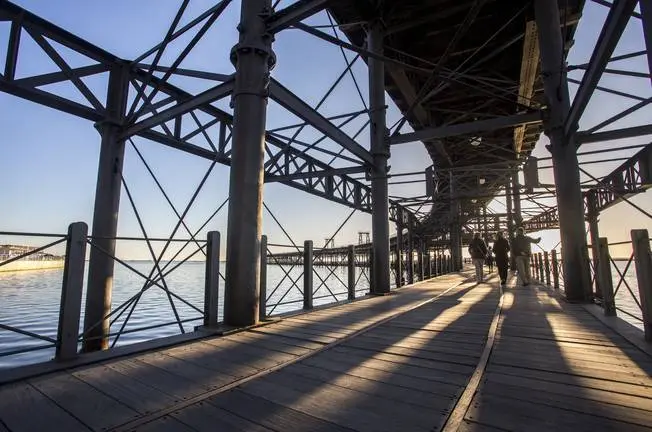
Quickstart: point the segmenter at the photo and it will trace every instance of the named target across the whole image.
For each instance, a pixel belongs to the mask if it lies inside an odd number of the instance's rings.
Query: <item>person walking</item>
[[[487,250],[486,261],[488,268],[489,273],[491,273],[493,272],[494,262],[494,258],[491,247],[488,247]]]
[[[509,262],[509,254],[510,248],[509,243],[504,237],[502,232],[497,232],[497,238],[494,243],[493,248],[493,252],[495,256],[496,265],[498,270],[499,278],[500,276],[501,285],[506,285],[507,274]]]
[[[483,272],[484,262],[487,252],[487,247],[484,241],[480,236],[480,232],[476,232],[474,236],[468,247],[468,251],[471,256],[473,263],[475,267],[476,277],[476,282],[479,283],[483,281]]]
[[[541,241],[541,237],[536,239],[526,236],[525,235],[524,227],[519,227],[516,235],[513,241],[512,248],[512,253],[515,255],[518,274],[523,286],[527,286],[531,283],[530,269],[531,243],[537,244]]]

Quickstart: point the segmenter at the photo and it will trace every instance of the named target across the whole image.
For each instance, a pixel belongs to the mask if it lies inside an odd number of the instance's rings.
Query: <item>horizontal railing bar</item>
[[[349,293],[347,292],[338,292],[340,293],[328,294],[324,295],[315,297],[313,297],[313,301],[314,300],[325,298],[332,297],[340,295],[346,295]]]
[[[167,242],[191,242],[204,243],[207,241],[204,239],[180,239],[158,238],[152,238],[134,237],[124,236],[114,237],[92,236],[87,236],[88,239],[97,240],[97,239],[110,240],[135,241],[144,241]]]
[[[15,350],[6,352],[0,352],[0,357],[7,357],[13,355],[21,354],[25,353],[30,352],[46,349],[56,348],[56,344],[50,344],[48,345],[42,345],[25,348]]]
[[[15,236],[38,237],[58,237],[63,238],[67,237],[67,234],[45,233],[23,232],[16,232],[0,231],[0,235],[11,236]]]
[[[104,336],[98,336],[85,339],[90,340],[98,339],[106,337],[111,337],[119,335],[129,334],[138,332],[148,330],[159,328],[172,325],[176,325],[180,322],[182,323],[200,320],[204,319],[203,315],[202,317],[198,317],[185,319],[178,322],[174,321],[165,323],[142,327],[134,329],[127,330],[120,332],[109,333],[108,335]]]
[[[303,299],[299,299],[297,300],[292,300],[278,303],[274,304],[266,305],[269,307],[276,308],[276,307],[285,305],[303,302]]]
[[[25,335],[33,338],[43,340],[55,344],[58,342],[54,339],[31,332],[24,330],[11,326],[0,323],[0,329],[2,329],[13,332]]]

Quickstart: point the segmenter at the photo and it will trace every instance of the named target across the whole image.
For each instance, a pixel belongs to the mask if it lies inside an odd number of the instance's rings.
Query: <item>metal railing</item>
[[[38,331],[29,330],[29,325],[0,320],[0,329],[8,332],[6,338],[11,334],[25,337],[21,342],[7,340],[5,346],[20,345],[15,348],[4,349],[0,348],[0,357],[6,357],[44,350],[53,350],[58,351],[62,344],[62,333],[54,328],[50,329],[46,327]],[[22,232],[0,232],[0,236],[12,236],[56,239],[41,246],[32,248],[26,252],[16,255],[8,255],[0,257],[0,268],[8,266],[13,263],[30,259],[33,255],[38,255],[69,240],[71,234],[53,234]],[[59,298],[60,306],[60,312],[57,318],[59,328],[61,328],[62,313],[66,300],[63,295]],[[11,304],[3,303],[2,307],[4,312],[0,317],[7,314]],[[69,279],[64,271],[63,283],[64,287]],[[33,304],[32,307],[42,309],[44,304]],[[24,293],[20,293],[15,297],[24,300]],[[43,300],[45,296],[39,296],[39,300]],[[69,255],[70,251],[65,254]]]

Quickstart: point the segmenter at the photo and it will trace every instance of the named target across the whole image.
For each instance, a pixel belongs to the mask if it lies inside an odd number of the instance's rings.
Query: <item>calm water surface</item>
[[[133,312],[125,324],[133,303],[119,316],[115,315],[110,331],[117,334],[124,324],[123,334],[116,340],[115,335],[110,339],[118,346],[178,334],[181,330],[175,319],[175,309],[181,320],[189,320],[182,324],[184,331],[192,331],[195,326],[201,324],[204,294],[205,266],[203,262],[188,262],[181,265],[166,277],[165,281],[170,291],[178,296],[172,298],[173,308],[167,294],[161,288],[153,287],[145,291],[135,304]],[[63,269],[0,274],[0,324],[14,326],[23,330],[56,339]],[[274,315],[302,308],[302,294],[298,287],[302,286],[302,269],[269,265],[267,282],[268,304],[268,313]],[[0,328],[0,368],[4,368],[44,361],[53,357],[53,348],[2,357],[3,352],[43,346],[46,342]],[[347,267],[337,267],[331,276],[327,268],[315,268],[314,287],[320,286],[322,278],[334,296],[322,285],[315,294],[314,304],[318,305],[346,299]],[[143,286],[143,278],[125,267],[116,265],[112,305],[114,310],[139,293]],[[642,315],[634,299],[625,286],[621,285],[616,295],[616,303],[619,308],[638,317]],[[363,295],[368,289],[367,269],[364,274],[357,268],[357,295]],[[147,261],[131,261],[130,265],[143,274],[149,275],[152,269],[152,263]],[[634,293],[638,297],[635,273],[632,265],[625,277]],[[642,322],[619,311],[619,316],[642,330]],[[221,281],[218,316],[222,320],[223,308],[223,281]],[[617,273],[614,277],[614,289],[618,283],[619,278]],[[297,282],[295,287],[289,280],[288,275]],[[622,272],[625,262],[617,262]]]
[[[110,339],[119,346],[181,333],[175,318],[175,311],[183,322],[184,331],[192,331],[195,326],[202,324],[204,293],[205,266],[203,262],[185,262],[164,278],[168,289],[178,297],[172,296],[172,303],[164,290],[154,287],[147,289],[138,300],[129,319],[124,323],[134,303],[130,304],[120,316],[117,312],[112,318],[111,333],[118,333],[124,324],[122,335],[116,340],[115,336]],[[63,269],[24,272],[0,273],[0,324],[13,326],[32,333],[51,338],[56,338]],[[299,287],[303,285],[302,269],[268,265],[267,289],[268,297],[268,314],[274,315],[302,308],[303,297]],[[4,352],[47,345],[47,342],[0,328],[0,368],[44,361],[53,358],[53,348],[2,357]],[[330,303],[347,298],[347,267],[337,267],[332,275],[326,268],[316,268],[313,280],[315,289],[322,284],[322,279],[326,282],[314,294],[314,305]],[[138,294],[143,287],[143,277],[121,265],[116,265],[112,303],[114,311]],[[368,270],[357,269],[357,295],[362,296],[369,288],[367,276]],[[129,265],[145,275],[150,275],[153,263],[148,261],[130,261]],[[224,282],[220,280],[218,319],[222,320],[223,308]],[[85,297],[83,293],[81,327],[83,323]],[[295,287],[289,277],[296,281]]]

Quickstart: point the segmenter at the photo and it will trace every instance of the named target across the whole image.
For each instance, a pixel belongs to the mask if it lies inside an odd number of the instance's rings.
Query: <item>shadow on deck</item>
[[[652,427],[652,359],[586,312],[581,305],[564,304],[544,286],[508,288],[502,296],[495,280],[479,285],[467,281],[465,274],[453,274],[425,281],[386,297],[379,297],[290,317],[275,323],[223,337],[214,337],[0,386],[0,431],[52,430],[129,430],[200,431],[209,430],[284,431],[347,430],[408,431],[449,429],[469,430],[641,430]],[[477,391],[459,402],[472,376],[482,376]],[[498,319],[493,346],[485,346],[493,319]],[[485,368],[477,369],[481,358],[491,353]],[[457,422],[451,412],[462,412]]]

